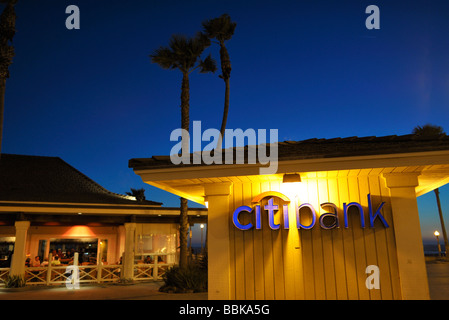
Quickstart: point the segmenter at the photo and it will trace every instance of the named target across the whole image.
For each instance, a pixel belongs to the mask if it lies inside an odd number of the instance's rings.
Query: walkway
[[[431,300],[449,300],[449,262],[444,262],[434,261],[432,262],[427,262],[426,264],[428,276],[429,287]]]
[[[207,293],[171,294],[163,293],[158,291],[159,287],[164,283],[160,282],[146,282],[144,283],[130,284],[126,285],[122,284],[115,284],[81,285],[80,289],[73,290],[69,290],[64,286],[50,287],[42,286],[22,288],[12,292],[4,289],[0,289],[0,300],[207,300]]]
[[[65,286],[51,287],[40,286],[15,289],[19,291],[7,291],[4,289],[0,289],[0,300],[207,300],[207,293],[173,294],[162,293],[158,291],[163,282],[144,282],[130,285],[118,284],[114,284],[82,285],[80,289],[76,290],[68,290]],[[449,300],[449,262],[427,262],[427,268],[430,294],[431,300]]]

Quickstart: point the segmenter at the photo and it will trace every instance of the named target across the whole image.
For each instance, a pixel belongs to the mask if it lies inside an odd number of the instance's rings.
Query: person
[[[55,256],[54,259],[51,264],[54,265],[59,265],[62,263],[59,261],[59,257],[57,256]]]
[[[28,257],[25,262],[25,266],[27,267],[31,267],[30,266],[31,259]]]
[[[44,258],[42,263],[41,264],[42,267],[47,267],[48,265],[48,258]]]
[[[40,267],[40,260],[39,256],[35,256],[34,260],[31,263],[30,261],[30,266],[33,267]],[[39,282],[39,277],[38,279],[39,271],[31,271],[31,272],[33,275],[30,282]]]
[[[39,267],[41,265],[40,258],[39,256],[35,256],[35,258],[31,265],[33,267]]]
[[[144,261],[145,264],[152,264],[153,262],[151,256],[150,255],[146,257]]]
[[[76,251],[72,248],[73,249],[67,250],[67,258],[73,258],[74,256],[74,252]]]

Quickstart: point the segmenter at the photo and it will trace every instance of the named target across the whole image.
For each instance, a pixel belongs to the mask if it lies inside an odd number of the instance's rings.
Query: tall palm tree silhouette
[[[170,40],[168,47],[161,47],[154,51],[150,56],[152,62],[157,64],[164,69],[177,69],[182,72],[181,97],[181,127],[185,132],[189,132],[190,91],[189,76],[193,71],[198,69],[200,73],[216,72],[216,64],[210,54],[203,61],[200,57],[203,52],[210,44],[210,40],[203,33],[199,33],[194,37],[188,37],[181,35],[173,35]],[[180,202],[180,257],[179,266],[184,269],[188,263],[188,204],[187,199],[181,197]],[[182,139],[182,149],[185,150],[185,147],[188,142],[185,136]]]
[[[222,74],[219,76],[225,81],[225,95],[223,115],[220,132],[221,134],[220,138],[217,144],[217,149],[221,149],[222,141],[225,131],[229,109],[230,93],[230,87],[231,63],[229,54],[225,44],[225,42],[231,39],[234,33],[236,27],[236,23],[231,21],[229,14],[224,14],[219,17],[202,22],[204,33],[211,39],[216,39],[220,47],[220,57]]]
[[[7,1],[3,0],[1,2],[7,4],[0,16],[0,157],[1,155],[1,150],[3,133],[4,103],[6,84],[6,79],[9,78],[9,66],[12,62],[14,55],[14,47],[8,43],[12,42],[15,32],[15,26],[16,16],[14,6],[17,2],[16,0],[11,0]]]

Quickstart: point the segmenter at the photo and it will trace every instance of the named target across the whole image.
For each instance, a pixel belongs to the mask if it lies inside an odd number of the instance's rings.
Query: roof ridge
[[[74,171],[84,179],[98,187],[99,187],[100,190],[105,192],[106,194],[119,197],[119,198],[132,201],[136,201],[136,203],[138,203],[137,199],[134,198],[127,195],[125,195],[113,192],[107,189],[86,175],[71,165],[61,158],[57,156],[57,159],[61,161]],[[150,200],[146,200],[146,201],[151,202],[155,204],[162,204],[162,203]]]
[[[422,152],[432,150],[449,150],[449,135],[435,136],[420,136],[413,134],[405,134],[403,135],[369,136],[360,137],[352,136],[342,138],[338,137],[329,139],[323,138],[313,138],[297,141],[285,140],[287,141],[272,143],[278,146],[278,158],[283,160],[290,159],[318,158],[379,154],[393,153],[416,152]],[[147,159],[143,158],[131,159],[128,162],[128,167],[135,169],[174,166],[169,157],[158,156]],[[258,145],[247,145],[243,147],[245,154],[240,154],[246,162],[249,158],[248,152],[254,149],[261,148],[272,148],[271,142]],[[200,163],[192,162],[180,165],[187,166],[191,164],[194,166],[207,164],[202,161]],[[237,152],[232,152],[232,156],[236,161],[237,157]],[[225,153],[229,149],[237,150],[236,146],[221,151]],[[190,153],[188,157],[192,158],[194,154]],[[211,152],[202,150],[202,152]]]
[[[26,157],[31,158],[29,157],[41,158],[45,158],[62,159],[59,157],[55,156],[51,156],[33,155],[16,154],[14,153],[1,153],[1,156],[13,156]]]
[[[56,158],[67,166],[82,178],[99,188],[99,190],[109,195],[116,196],[122,199],[124,199],[137,202],[135,198],[133,199],[129,196],[113,192],[107,189],[86,175],[71,165],[61,158],[60,157],[56,157]],[[158,203],[157,202],[149,200],[146,200],[154,203]]]
[[[60,157],[12,154],[4,153],[0,159],[0,175],[6,179],[0,179],[0,189],[2,198],[23,199],[24,195],[19,192],[28,192],[28,196],[38,201],[50,199],[62,202],[72,201],[79,202],[120,203],[152,205],[162,205],[162,203],[150,200],[139,202],[135,199],[129,196],[110,191],[76,168],[64,160]]]

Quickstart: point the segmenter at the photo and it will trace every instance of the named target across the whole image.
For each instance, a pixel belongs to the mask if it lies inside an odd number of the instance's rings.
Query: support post
[[[135,239],[136,223],[124,223],[125,231],[125,250],[123,258],[123,279],[128,280],[133,280],[134,276],[134,257]]]
[[[158,279],[158,260],[159,256],[157,255],[156,255],[153,262],[154,263],[153,272],[153,280],[157,281]]]
[[[48,258],[47,275],[46,282],[47,286],[50,285],[52,276],[52,260],[53,256],[52,253],[49,253]]]
[[[97,283],[100,283],[102,279],[102,269],[103,265],[102,260],[102,252],[100,243],[100,239],[98,245],[99,251],[97,261]]]
[[[390,173],[383,175],[386,181],[386,185],[390,190],[390,195],[393,219],[400,280],[402,297],[405,300],[430,299],[427,274],[422,239],[415,188],[419,183],[417,173]]]
[[[15,221],[15,228],[16,232],[15,237],[14,253],[12,259],[11,264],[10,275],[18,275],[24,277],[25,275],[26,248],[27,233],[30,225],[30,221]]]
[[[231,296],[230,289],[230,244],[229,225],[230,221],[229,202],[229,197],[232,183],[224,183],[205,184],[205,195],[208,201],[208,267],[208,298],[212,300],[229,300]]]

